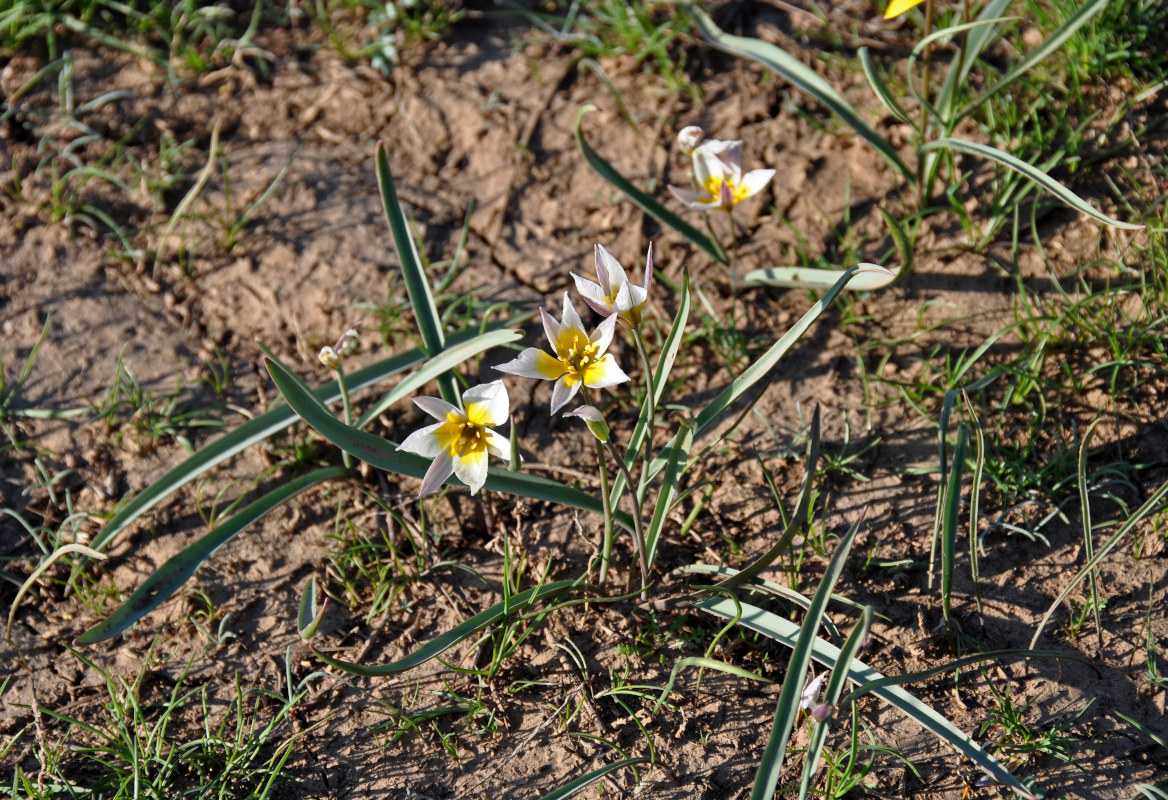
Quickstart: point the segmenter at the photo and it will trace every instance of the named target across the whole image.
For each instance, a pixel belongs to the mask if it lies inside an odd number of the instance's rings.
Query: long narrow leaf
[[[884,685],[870,690],[872,694],[889,703],[947,743],[1000,783],[1009,787],[1024,797],[1034,800],[1034,796],[992,756],[954,724],[907,692],[894,685]],[[739,624],[793,648],[802,629],[800,625],[751,605],[719,597],[702,601],[695,606],[725,619],[734,619],[741,607],[742,613]],[[886,677],[857,659],[847,666],[848,679],[858,684],[868,684],[882,680]],[[833,670],[839,661],[840,649],[821,639],[814,639],[814,659]]]
[[[942,574],[941,587],[943,619],[946,625],[950,626],[952,588],[955,565],[956,542],[960,505],[961,489],[968,436],[968,428],[964,425],[960,425],[959,432],[945,495],[941,541],[942,553]]]
[[[382,197],[384,210],[401,266],[403,281],[407,289],[416,322],[428,355],[435,358],[444,348],[445,340],[442,325],[416,244],[397,195],[389,164],[384,142],[378,142],[376,154],[378,182]],[[453,375],[444,375],[438,379],[440,392],[446,401],[456,406],[460,406],[460,398]]]
[[[200,475],[229,459],[252,445],[262,441],[293,424],[297,419],[295,412],[286,405],[271,409],[204,447],[172,469],[148,488],[136,496],[111,518],[93,540],[90,546],[99,551],[117,534],[172,493]],[[350,392],[356,392],[426,361],[426,355],[421,350],[414,349],[377,362],[345,377]],[[314,394],[319,401],[329,404],[339,401],[342,395],[335,380],[315,390]],[[453,342],[461,342],[474,336],[475,331],[464,331],[451,338]]]
[[[268,369],[273,381],[291,408],[322,436],[345,452],[383,470],[421,479],[429,467],[430,461],[414,454],[401,451],[392,443],[382,438],[346,425],[329,412],[297,377],[275,362],[268,360]],[[599,514],[603,513],[603,506],[598,498],[550,479],[491,467],[485,485],[488,489],[564,505]],[[619,524],[631,528],[631,520],[627,514],[617,512],[614,517]]]
[[[666,701],[673,688],[680,673],[683,668],[696,666],[705,669],[713,669],[744,678],[769,683],[768,679],[743,668],[719,660],[696,656],[681,658],[673,667],[669,678],[653,708],[654,715]]]
[[[801,631],[794,645],[776,710],[774,724],[755,779],[751,796],[752,800],[771,800],[777,786],[786,752],[786,746],[794,727],[800,705],[806,677],[817,641],[817,632],[831,593],[840,576],[860,525],[861,517],[842,538],[828,565],[803,622]]]
[[[705,407],[697,416],[695,435],[700,434],[745,393],[766,376],[777,363],[831,303],[844,286],[857,274],[869,272],[888,273],[882,266],[863,264],[848,268],[818,302],[814,304],[795,325]]]
[[[648,763],[650,759],[644,756],[639,756],[625,759],[595,770],[584,775],[544,796],[540,800],[564,800],[580,791],[595,782],[618,770],[644,763]]]
[[[749,271],[743,277],[741,287],[746,288],[761,286],[770,286],[786,288],[801,288],[820,289],[833,285],[847,270],[809,268],[803,267],[772,267]],[[884,288],[898,280],[900,273],[900,268],[886,272],[857,275],[846,287],[852,291],[872,291]]]
[[[655,555],[661,532],[668,514],[678,494],[681,477],[688,463],[693,440],[693,426],[683,422],[674,438],[664,475],[661,489],[654,512],[646,533],[647,563],[651,570]]]
[[[735,36],[724,32],[699,7],[691,5],[687,7],[700,34],[715,47],[733,55],[752,60],[768,68],[801,90],[811,95],[838,116],[859,135],[874,147],[909,180],[913,179],[913,173],[899,157],[894,148],[867,123],[850,103],[825,80],[797,59],[775,46],[757,39]]]
[[[861,618],[849,635],[841,650],[837,668],[832,671],[825,694],[824,702],[832,708],[836,708],[846,683],[848,668],[854,660],[867,637],[873,618],[873,612],[871,606],[865,606]],[[799,793],[799,800],[806,800],[811,784],[818,769],[824,746],[828,727],[827,719],[813,726],[805,757]]]
[[[75,641],[76,646],[87,645],[117,636],[174,594],[214,552],[260,518],[305,490],[324,481],[345,476],[348,471],[341,466],[318,470],[293,480],[255,501],[171,558],[157,570],[116,610],[103,622],[78,637]]]
[[[641,190],[594,150],[585,140],[581,125],[584,115],[595,110],[595,106],[585,105],[578,114],[573,129],[577,145],[581,153],[592,168],[606,180],[625,194],[643,211],[665,225],[679,232],[722,264],[728,264],[729,260],[716,241],[707,236],[666,207],[649,194]]]
[[[366,411],[356,423],[355,427],[362,428],[389,408],[428,382],[453,369],[463,362],[472,358],[489,349],[519,340],[523,334],[521,330],[496,330],[479,335],[461,344],[449,344],[436,356],[427,361],[420,369],[401,381],[389,392]]]
[[[952,137],[945,137],[923,145],[921,151],[942,150],[946,149],[986,158],[1024,175],[1073,208],[1105,224],[1125,230],[1140,230],[1146,226],[1116,220],[1096,209],[1074,193],[1060,184],[1044,172],[1014,156],[990,146]]]
[[[872,60],[868,47],[861,47],[858,52],[862,69],[871,87],[887,110],[898,120],[907,125],[913,125],[912,120],[892,95],[880,74],[876,65]]]
[[[314,649],[315,655],[327,664],[348,673],[368,677],[382,677],[397,674],[414,668],[440,655],[454,646],[504,618],[510,613],[518,612],[537,601],[556,597],[578,586],[580,581],[561,581],[530,589],[512,596],[505,601],[494,605],[427,643],[405,657],[389,664],[372,666],[337,659],[326,653]]]

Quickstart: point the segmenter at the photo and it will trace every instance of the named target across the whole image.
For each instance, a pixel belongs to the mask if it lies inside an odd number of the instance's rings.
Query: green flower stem
[[[614,529],[609,486],[609,479],[605,453],[602,443],[594,438],[599,468],[601,498],[603,506],[604,528],[599,582],[601,586],[605,585],[611,558],[611,554],[614,537]]]
[[[343,410],[344,421],[346,425],[352,426],[353,422],[352,407],[342,365],[338,363],[334,370],[338,386],[340,390]],[[347,470],[352,468],[352,457],[347,451],[342,451],[343,463]]]
[[[731,278],[732,287],[736,292],[739,281],[739,275],[737,267],[738,253],[738,234],[732,208],[725,208],[729,225],[730,246],[729,253],[729,271]]]
[[[653,436],[655,425],[655,393],[654,376],[648,352],[639,325],[633,328],[634,339],[642,364],[646,388],[647,422],[645,440],[645,453],[642,461],[641,482],[636,488],[636,496],[641,500],[647,484],[647,471],[653,455]]]

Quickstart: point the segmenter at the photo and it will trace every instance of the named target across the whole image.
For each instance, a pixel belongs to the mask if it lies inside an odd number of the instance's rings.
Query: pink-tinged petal
[[[601,355],[605,353],[612,340],[614,334],[617,321],[617,316],[607,318],[598,325],[589,340],[597,347],[597,354]]]
[[[668,187],[671,194],[680,202],[690,207],[699,209],[703,207],[702,203],[709,200],[709,196],[707,193],[684,189],[671,185]]]
[[[541,308],[540,312],[543,325],[548,341],[552,344],[553,348],[558,340],[560,335],[561,326],[547,311]]]
[[[415,396],[410,398],[418,407],[431,417],[443,421],[447,420],[447,415],[451,413],[461,413],[458,408],[439,398],[424,396]]]
[[[425,496],[437,490],[447,480],[454,470],[454,461],[448,453],[441,453],[433,462],[424,477],[418,496]]]
[[[488,455],[486,451],[476,451],[453,460],[453,470],[455,475],[470,488],[472,495],[477,494],[486,482],[488,471]]]
[[[729,183],[723,182],[719,188],[719,205],[725,210],[731,210],[736,201],[734,193]]]
[[[556,380],[567,371],[568,367],[554,357],[536,348],[526,348],[515,360],[493,367],[498,371],[523,377],[545,380]]]
[[[507,459],[510,455],[510,442],[508,438],[492,430],[485,430],[485,434],[489,451],[497,457]]]
[[[571,273],[578,292],[587,305],[595,312],[603,316],[610,316],[614,311],[609,305],[601,287],[593,282]]]
[[[758,169],[748,173],[743,177],[741,182],[742,192],[742,199],[750,197],[758,193],[768,186],[772,180],[776,172],[774,169]]]
[[[562,337],[565,330],[574,328],[582,331],[584,328],[582,321],[570,300],[569,293],[565,290],[563,313],[561,320],[560,332]]]
[[[444,452],[434,433],[445,423],[437,423],[425,427],[413,432],[398,446],[399,450],[428,458],[434,458]]]
[[[597,389],[604,388],[626,382],[629,378],[618,365],[612,355],[608,354],[594,364],[589,365],[584,376],[584,383],[589,388]]]
[[[596,244],[595,248],[597,273],[602,287],[608,295],[612,295],[619,286],[627,282],[627,276],[621,264],[600,244]]]
[[[495,426],[505,423],[509,417],[509,400],[507,390],[502,380],[497,380],[470,388],[463,395],[463,401],[468,410],[467,417],[471,418],[470,409],[471,405],[479,406],[479,414],[471,420],[477,424],[487,426]]]
[[[551,413],[555,414],[575,396],[579,389],[580,383],[576,376],[571,374],[567,374],[558,379],[554,387],[551,404]],[[615,320],[615,317],[609,318]]]

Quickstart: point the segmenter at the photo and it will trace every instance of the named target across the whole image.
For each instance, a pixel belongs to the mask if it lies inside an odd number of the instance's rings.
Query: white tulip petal
[[[427,495],[438,489],[454,471],[454,461],[448,453],[443,453],[436,457],[424,476],[418,497]]]
[[[554,347],[559,338],[561,328],[560,323],[555,320],[547,311],[541,308],[540,312],[545,334]]]
[[[704,204],[709,202],[711,196],[704,192],[700,192],[679,188],[672,185],[668,187],[672,195],[680,202],[692,208],[700,209],[706,207]]]
[[[605,354],[612,340],[617,322],[617,318],[615,315],[607,318],[598,325],[589,340],[597,347],[597,355]]]
[[[446,401],[439,398],[424,396],[416,396],[410,398],[415,404],[428,415],[438,420],[445,421],[450,413],[460,413],[459,409]]]
[[[627,276],[621,264],[600,244],[595,244],[597,273],[602,287],[606,290],[606,294],[612,295],[617,287],[627,282]]]
[[[437,441],[435,433],[444,423],[437,423],[425,427],[413,432],[398,446],[399,450],[428,458],[435,458],[443,452]]]
[[[612,303],[612,309],[618,313],[623,313],[629,311],[636,304],[633,299],[632,291],[634,287],[627,283],[623,283],[620,287]]]
[[[570,329],[574,328],[583,332],[584,328],[583,323],[570,300],[569,293],[565,290],[564,297],[564,301],[563,314],[561,319],[560,328],[561,333],[566,329]],[[551,341],[554,347],[558,342],[558,338]]]
[[[580,381],[569,375],[565,375],[557,380],[554,387],[551,404],[551,413],[555,414],[575,396],[579,389],[580,385]],[[614,316],[609,319],[616,319]]]
[[[526,348],[515,360],[493,367],[497,371],[518,376],[543,380],[555,380],[562,376],[568,369],[562,362],[545,352],[536,348]]]
[[[571,273],[575,283],[577,291],[588,306],[603,316],[610,316],[614,311],[609,305],[601,286],[593,282]]]
[[[694,177],[698,185],[705,187],[713,180],[721,181],[724,173],[724,166],[717,156],[703,146],[695,150],[693,156]]]
[[[628,377],[619,366],[612,355],[608,354],[595,364],[590,366],[587,371],[586,380],[587,387],[596,389],[605,388],[628,381]]]
[[[510,442],[508,438],[492,430],[484,431],[487,441],[487,446],[492,455],[506,459],[510,457]]]
[[[487,478],[488,470],[488,455],[486,451],[471,452],[465,456],[454,459],[453,464],[453,470],[455,475],[470,488],[472,496],[477,494],[482,488]]]
[[[505,423],[509,417],[509,400],[507,390],[502,380],[497,380],[470,388],[463,395],[463,401],[465,405],[478,404],[482,406],[483,417],[474,421],[479,424],[493,426]]]
[[[742,178],[741,185],[745,190],[744,198],[753,196],[768,186],[772,180],[776,172],[774,169],[758,169],[748,173]]]

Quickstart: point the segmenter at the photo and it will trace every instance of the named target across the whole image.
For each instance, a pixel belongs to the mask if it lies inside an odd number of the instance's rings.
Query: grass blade
[[[573,130],[577,145],[581,153],[592,168],[606,180],[630,198],[637,207],[663,224],[676,230],[719,262],[727,266],[729,260],[718,244],[695,227],[667,208],[653,197],[640,189],[623,175],[588,144],[584,138],[581,125],[584,115],[597,109],[592,105],[585,105],[578,113]]]
[[[644,755],[625,759],[590,772],[544,796],[540,800],[564,800],[604,777],[620,769],[644,763],[648,763],[650,759]]]
[[[913,173],[898,156],[894,148],[865,121],[851,104],[826,81],[794,57],[775,46],[757,39],[736,36],[723,32],[698,6],[687,6],[688,10],[700,34],[716,48],[736,56],[752,60],[775,72],[797,88],[811,95],[838,116],[859,135],[874,147],[909,180],[915,179]]]
[[[769,800],[773,797],[781,772],[787,744],[794,727],[821,620],[825,612],[829,597],[841,573],[863,517],[861,516],[842,538],[828,565],[803,622],[800,632],[793,648],[777,706],[773,727],[756,776],[751,796],[751,800]]]
[[[303,641],[308,641],[314,637],[324,616],[328,601],[327,594],[324,603],[317,603],[317,582],[315,576],[309,578],[303,591],[298,616],[298,633]]]
[[[1110,539],[1089,559],[1083,569],[1076,574],[1051,605],[1042,618],[1030,642],[1031,649],[1035,645],[1054,612],[1081,581],[1089,575],[1115,546],[1126,535],[1141,521],[1150,514],[1162,510],[1161,502],[1168,493],[1168,480],[1150,496],[1146,502],[1129,517]]]
[[[921,151],[951,150],[985,158],[1000,164],[1023,175],[1042,187],[1071,207],[1105,224],[1125,230],[1141,230],[1146,226],[1116,220],[1096,209],[1074,193],[1060,184],[1044,172],[1014,156],[990,146],[952,137],[944,137],[928,143],[922,146]]]
[[[907,692],[894,685],[877,685],[868,691],[901,711],[972,761],[1001,784],[1007,786],[1024,797],[1035,800],[1034,796],[992,756],[959,728],[932,709]],[[696,607],[726,619],[735,619],[738,607],[742,608],[741,625],[793,648],[802,630],[798,624],[748,604],[719,597],[701,601]],[[849,680],[863,685],[885,680],[885,676],[858,660],[854,660],[846,669]],[[817,637],[814,641],[814,659],[833,670],[839,661],[840,649]],[[855,698],[850,696],[843,703]]]
[[[441,320],[434,301],[417,246],[397,195],[389,164],[384,142],[379,142],[376,151],[377,175],[386,217],[399,258],[402,274],[425,350],[430,357],[437,357],[444,348],[445,342]],[[440,393],[447,402],[459,408],[461,400],[454,377],[449,374],[438,378]]]
[[[747,679],[768,683],[771,680],[738,666],[714,659],[696,656],[681,658],[674,666],[667,682],[653,708],[654,715],[666,701],[673,688],[682,669],[686,667],[696,666],[705,669],[713,669]]]
[[[431,463],[428,459],[398,450],[394,444],[380,437],[348,426],[336,418],[308,389],[297,377],[276,362],[268,360],[268,370],[275,384],[291,408],[323,437],[344,451],[380,469],[421,479]],[[485,486],[492,490],[560,504],[599,514],[604,512],[599,498],[547,478],[491,467]],[[632,522],[626,513],[614,513],[615,521],[631,530]]]
[[[452,647],[502,619],[510,613],[517,611],[539,600],[556,597],[580,585],[580,580],[556,582],[533,588],[512,596],[506,600],[491,607],[432,640],[400,660],[386,665],[370,666],[341,660],[314,649],[314,654],[325,663],[346,672],[366,677],[382,677],[397,674],[414,668],[440,655]]]
[[[783,532],[776,543],[765,553],[735,575],[720,582],[713,587],[714,591],[729,591],[743,585],[757,576],[787,550],[797,533],[805,527],[812,493],[812,485],[819,453],[820,439],[820,409],[816,406],[812,422],[805,475],[796,508]]]
[[[324,481],[342,477],[349,473],[343,466],[318,470],[295,479],[255,501],[171,558],[150,576],[129,598],[102,623],[77,637],[74,645],[83,646],[114,637],[124,631],[175,593],[215,551],[263,516],[305,490]]]
[[[860,47],[859,52],[860,64],[871,88],[885,107],[896,119],[904,124],[912,126],[913,122],[897,101],[892,95],[871,58],[870,52],[867,47]]]
[[[889,272],[882,267],[869,264],[862,264],[847,269],[820,300],[815,303],[791,329],[704,408],[697,416],[695,434],[699,434],[717,419],[720,415],[766,375],[832,302],[836,296],[855,274],[869,272]]]
[[[680,479],[688,463],[693,440],[693,426],[683,422],[674,437],[664,474],[662,485],[652,517],[646,533],[647,564],[651,571],[658,542],[669,511],[678,495]]]
[[[963,108],[957,115],[954,122],[970,114],[995,94],[1008,86],[1031,69],[1036,64],[1057,50],[1084,25],[1105,8],[1110,0],[1089,0],[1080,5],[1042,44],[1009,70],[976,99]]]
[[[964,424],[959,427],[958,436],[945,494],[941,542],[942,551],[941,578],[942,612],[946,626],[953,635],[950,623],[952,585],[955,566],[956,539],[960,508],[960,497],[968,435],[968,428]]]

